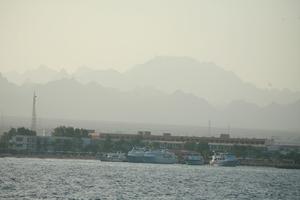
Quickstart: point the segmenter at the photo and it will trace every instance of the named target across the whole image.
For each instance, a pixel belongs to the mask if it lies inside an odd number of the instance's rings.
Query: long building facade
[[[182,150],[185,148],[185,144],[189,143],[204,144],[208,144],[211,151],[230,151],[233,147],[240,146],[260,148],[263,148],[267,150],[272,149],[273,142],[269,139],[259,138],[231,138],[229,134],[222,134],[218,137],[208,137],[186,136],[173,136],[169,133],[164,133],[161,135],[153,135],[148,131],[140,131],[136,134],[130,134],[108,133],[90,133],[90,138],[80,138],[80,144],[84,146],[89,145],[98,141],[104,141],[108,139],[108,138],[112,141],[118,141],[122,140],[127,141],[139,140],[143,142],[150,143],[156,143],[160,146],[165,148],[172,149]],[[75,138],[69,137],[38,136],[27,136],[17,135],[12,138],[11,142],[11,149],[18,151],[28,151],[32,152],[39,151],[54,151],[54,149],[62,149],[60,150],[69,149],[66,145],[74,145]]]
[[[161,135],[151,135],[151,132],[147,131],[140,131],[136,134],[128,134],[106,133],[95,133],[91,134],[93,139],[106,140],[104,139],[109,138],[113,141],[126,140],[130,140],[139,139],[145,142],[156,142],[162,144],[164,147],[172,149],[183,149],[185,143],[189,142],[198,143],[207,143],[212,150],[219,150],[224,149],[230,150],[231,147],[235,145],[242,146],[251,146],[259,148],[263,148],[270,144],[270,140],[266,139],[252,138],[231,138],[229,134],[221,134],[220,137],[208,137],[186,136],[173,136],[169,133],[164,133]]]

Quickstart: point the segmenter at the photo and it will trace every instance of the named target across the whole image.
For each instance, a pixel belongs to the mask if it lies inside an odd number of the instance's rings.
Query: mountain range
[[[43,83],[32,83],[28,82],[20,85],[11,82],[2,75],[0,77],[0,110],[4,115],[17,116],[31,116],[33,90],[36,91],[38,97],[37,106],[38,117],[51,118],[96,120],[132,122],[149,123],[191,125],[206,126],[210,119],[214,126],[227,126],[243,128],[270,129],[284,130],[293,131],[300,131],[300,100],[285,104],[272,103],[262,106],[242,100],[235,100],[221,107],[216,107],[206,100],[190,92],[183,91],[181,88],[171,92],[167,92],[162,89],[154,89],[152,86],[142,85],[133,89],[123,90],[101,85],[95,81],[84,83],[76,78],[64,78]],[[140,73],[136,71],[143,70],[136,68],[125,76],[132,77]],[[152,79],[158,81],[166,75],[162,72],[161,77],[152,77]],[[138,80],[143,81],[145,77],[141,76]],[[145,82],[150,81],[149,77]],[[149,62],[147,65],[153,65]],[[172,84],[166,83],[167,86]],[[169,74],[173,79],[172,74]]]
[[[206,100],[213,105],[226,105],[233,101],[240,100],[256,104],[261,106],[265,106],[271,103],[288,104],[292,103],[300,99],[300,92],[287,89],[280,89],[272,88],[264,89],[258,88],[254,85],[246,82],[241,79],[231,71],[227,71],[213,63],[203,63],[188,57],[178,57],[158,56],[142,64],[137,65],[122,73],[114,70],[94,70],[87,67],[81,67],[73,73],[68,73],[64,70],[58,71],[49,68],[45,66],[41,66],[34,70],[30,70],[20,74],[15,72],[5,73],[5,77],[10,81],[19,85],[25,84],[36,83],[42,84],[66,78],[73,78],[84,84],[92,82],[98,83],[105,87],[115,88],[125,92],[133,90],[137,88],[150,88],[159,90],[166,93],[173,93],[178,90],[193,94],[198,97]]]

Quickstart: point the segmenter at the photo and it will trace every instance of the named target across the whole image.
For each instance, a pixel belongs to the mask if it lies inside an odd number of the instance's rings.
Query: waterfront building
[[[83,138],[65,137],[43,136],[31,136],[17,135],[12,137],[10,141],[10,149],[16,151],[25,152],[23,151],[30,152],[46,152],[65,151],[69,149],[76,149],[80,145],[81,147],[85,147],[91,144],[93,139],[89,138]]]
[[[249,147],[249,146],[253,147],[257,149],[267,150],[267,145],[265,143],[261,144],[243,143],[217,143],[213,142],[215,143],[208,143],[209,147],[209,148],[211,151],[220,152],[230,152],[235,148],[233,147],[240,146]]]
[[[250,147],[262,150],[271,151],[279,151],[283,154],[293,151],[296,152],[300,152],[300,145],[289,145],[275,144],[272,140],[260,138],[231,138],[229,134],[221,134],[220,137],[207,137],[185,136],[174,136],[170,133],[165,133],[162,135],[153,135],[148,131],[143,131],[136,134],[99,133],[90,133],[89,138],[64,137],[44,136],[29,136],[19,135],[13,136],[10,142],[10,149],[17,151],[36,152],[41,152],[74,151],[81,147],[86,147],[90,145],[98,143],[100,141],[105,141],[108,137],[113,143],[121,140],[128,141],[141,140],[139,141],[151,144],[155,144],[156,146],[174,150],[184,150],[187,143],[202,144],[207,144],[210,151],[221,152],[231,152],[236,146],[245,147]]]
[[[218,149],[230,149],[232,146],[237,145],[257,147],[265,147],[268,143],[268,139],[254,138],[231,138],[229,134],[221,134],[220,137],[208,137],[186,136],[174,136],[169,133],[164,133],[163,135],[159,135],[143,134],[142,135],[140,131],[136,134],[130,134],[108,133],[92,133],[91,136],[93,139],[104,140],[109,137],[113,141],[125,140],[129,141],[130,140],[139,139],[143,141],[143,142],[147,142],[158,143],[167,148],[172,149],[183,149],[185,143],[187,142],[202,143],[206,143],[210,145],[211,150]]]
[[[300,153],[300,145],[294,144],[281,144],[283,143],[275,144],[276,143],[268,145],[268,151],[277,151],[281,153],[282,154],[289,154],[287,153],[293,152]]]

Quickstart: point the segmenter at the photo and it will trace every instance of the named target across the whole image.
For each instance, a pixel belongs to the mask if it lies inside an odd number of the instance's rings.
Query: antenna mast
[[[210,137],[211,135],[211,120],[209,120],[208,123],[208,133]]]
[[[33,100],[32,115],[31,130],[34,131],[36,131],[36,125],[37,121],[36,114],[36,101],[37,95],[36,97],[35,90],[33,96]]]

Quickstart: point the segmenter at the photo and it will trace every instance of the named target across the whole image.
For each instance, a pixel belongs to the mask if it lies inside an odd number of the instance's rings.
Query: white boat
[[[144,162],[147,163],[167,164],[172,164],[177,163],[177,159],[176,155],[172,152],[171,152],[166,149],[160,149],[158,150],[150,150],[145,152],[144,155]]]
[[[131,151],[128,152],[127,156],[128,162],[140,163],[144,162],[144,156],[146,149],[144,148],[138,148],[134,147]]]
[[[115,153],[108,153],[102,154],[100,157],[99,155],[99,159],[102,161],[115,162],[122,162],[126,161],[126,157],[125,153],[117,152]]]
[[[237,166],[238,164],[238,160],[235,155],[228,153],[220,153],[216,154],[216,153],[212,156],[212,160],[210,162],[211,165],[218,166]]]

